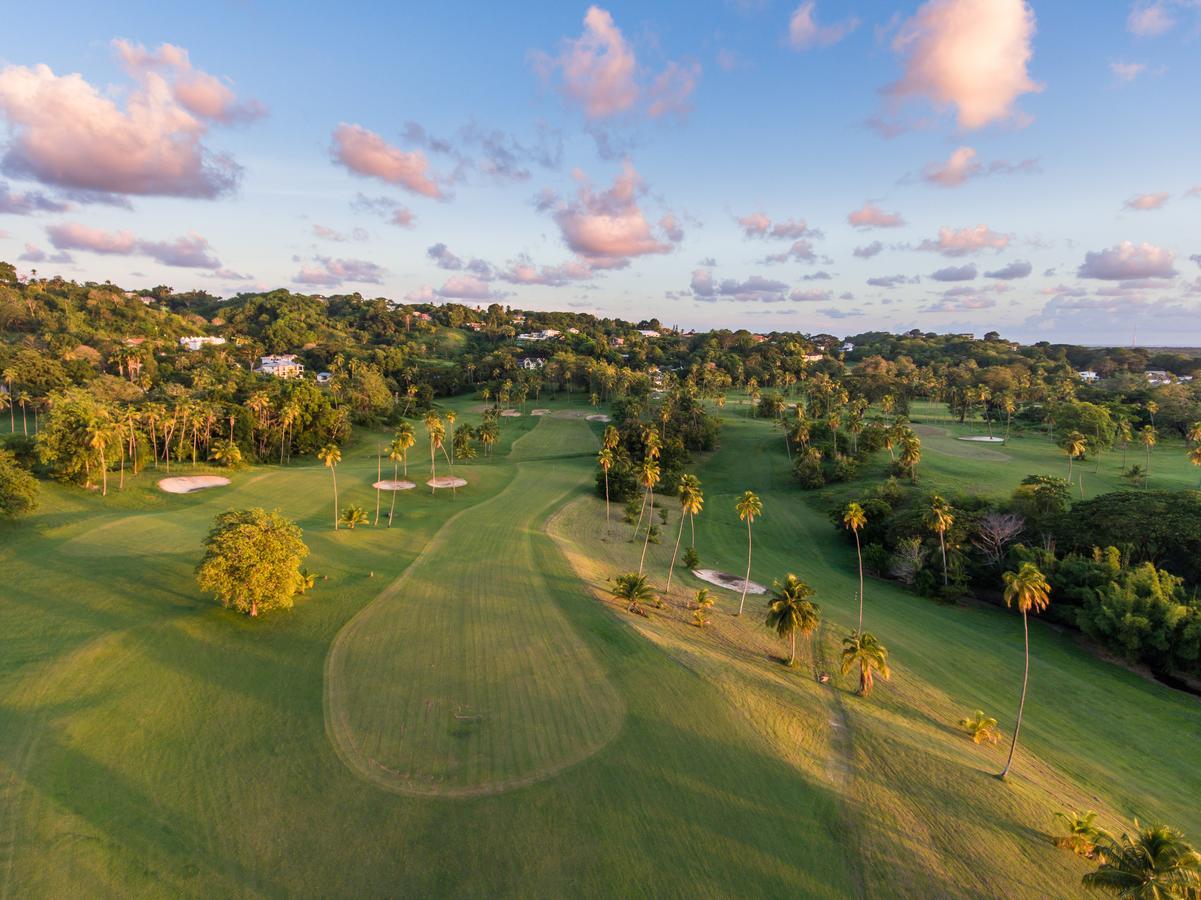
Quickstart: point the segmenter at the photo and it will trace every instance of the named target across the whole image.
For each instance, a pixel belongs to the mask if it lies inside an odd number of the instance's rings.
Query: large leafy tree
[[[34,511],[38,504],[39,485],[36,479],[25,469],[19,465],[14,455],[8,451],[0,449],[0,516],[15,517]]]
[[[1004,599],[1007,606],[1016,606],[1021,613],[1023,623],[1025,655],[1024,672],[1018,712],[1006,763],[999,777],[1004,780],[1011,768],[1019,736],[1027,693],[1030,662],[1028,616],[1031,611],[1038,613],[1046,609],[1050,602],[1050,586],[1043,574],[1033,562],[1023,562],[1018,572],[1004,572]]]
[[[305,587],[299,564],[309,554],[300,528],[277,513],[253,508],[245,510],[231,510],[218,515],[204,543],[206,551],[196,571],[197,583],[202,590],[215,594],[223,605],[254,617],[263,611],[292,607],[293,596]]]
[[[790,573],[783,582],[776,581],[773,586],[773,596],[769,602],[765,625],[775,630],[780,637],[789,641],[790,654],[786,664],[791,667],[795,664],[797,634],[811,635],[820,623],[820,607],[811,601],[816,593],[811,586]]]

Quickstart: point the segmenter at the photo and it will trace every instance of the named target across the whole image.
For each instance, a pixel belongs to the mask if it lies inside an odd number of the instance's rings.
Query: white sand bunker
[[[518,417],[522,414],[519,410],[513,409],[505,409],[501,411],[500,415],[506,417]]]
[[[392,491],[404,491],[416,488],[416,483],[405,480],[382,480],[373,483],[372,487],[379,490]]]
[[[702,580],[723,588],[741,593],[745,579],[730,574],[710,569],[692,569],[692,574]],[[752,581],[746,581],[748,594],[763,594],[767,592],[767,588]]]
[[[551,411],[548,409],[541,409],[535,409],[531,411],[531,416],[540,416],[549,415]]]
[[[588,421],[601,422],[607,423],[611,421],[610,415],[602,414],[591,414],[586,417]]]
[[[222,476],[181,476],[177,477],[164,478],[158,482],[158,487],[165,492],[176,494],[184,494],[215,487],[230,485],[230,479]]]
[[[433,478],[426,482],[427,485],[435,489],[454,488],[466,486],[468,482],[464,479],[456,476],[441,476]]]
[[[991,443],[997,444],[998,443],[1004,444],[1006,440],[1002,437],[988,436],[961,436],[956,439],[958,440],[968,442]]]

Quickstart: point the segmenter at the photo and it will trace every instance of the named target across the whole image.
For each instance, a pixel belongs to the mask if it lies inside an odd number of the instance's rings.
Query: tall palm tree
[[[402,421],[395,431],[391,446],[394,451],[398,451],[400,460],[403,465],[404,474],[407,478],[407,452],[415,445],[416,437],[412,424]],[[390,451],[390,456],[394,463],[394,480],[396,473],[395,464],[396,460]]]
[[[651,532],[655,527],[653,520],[654,501],[653,496],[653,491],[660,478],[660,469],[657,461],[648,456],[644,461],[639,477],[648,497],[651,511],[651,516],[648,522],[648,527],[644,541],[644,546],[640,560],[639,575],[643,572],[646,553]]]
[[[1080,431],[1071,431],[1064,440],[1063,446],[1064,450],[1068,457],[1068,476],[1067,481],[1071,482],[1073,461],[1077,458],[1083,457],[1087,450],[1087,445],[1085,436]]]
[[[765,625],[790,642],[790,654],[787,664],[791,668],[795,663],[797,634],[810,635],[820,623],[820,607],[811,601],[816,592],[811,586],[790,573],[783,582],[776,581],[773,585],[773,596],[769,602]]]
[[[445,417],[448,433],[454,435],[454,426],[457,419],[457,413],[452,409],[446,412]],[[454,449],[454,441],[450,441],[450,449],[449,464],[453,475]]]
[[[106,418],[98,416],[87,421],[85,436],[88,447],[97,452],[99,459],[99,465],[102,477],[102,496],[107,496],[107,469],[106,450],[111,436],[110,425]]]
[[[441,448],[445,437],[445,426],[440,416],[431,409],[425,416],[425,424],[428,432],[431,460],[431,482],[436,481],[436,451]],[[437,489],[431,485],[431,494]]]
[[[703,510],[704,498],[700,480],[694,475],[686,474],[681,476],[677,490],[681,511],[680,525],[667,579],[666,592],[670,592],[672,577],[684,526],[685,518],[692,518]]]
[[[1201,421],[1192,424],[1188,429],[1186,437],[1189,442],[1196,445],[1201,445]]]
[[[872,690],[874,683],[874,673],[878,672],[886,680],[890,678],[891,673],[888,663],[888,650],[870,633],[855,631],[843,639],[843,649],[841,655],[841,671],[845,676],[855,665],[859,667],[860,672],[858,693],[862,696],[867,696]]]
[[[657,460],[660,455],[661,442],[658,433],[653,426],[646,426],[643,433],[644,447],[644,460]],[[646,504],[647,494],[644,493],[643,502],[640,508],[639,518],[636,524],[634,535],[631,540],[635,538],[640,528],[643,517],[646,513]],[[653,516],[653,507],[651,512]]]
[[[921,459],[921,442],[917,435],[911,430],[907,428],[901,446],[900,463],[909,472],[911,481],[916,484],[916,471]]]
[[[335,444],[327,444],[317,452],[318,459],[322,461],[325,466],[330,469],[333,487],[334,505],[334,517],[335,531],[339,526],[339,510],[336,477],[336,466],[340,463],[342,456],[340,448]]]
[[[944,587],[949,583],[945,537],[947,532],[954,522],[954,518],[949,503],[939,495],[935,494],[930,501],[930,506],[926,513],[926,522],[929,528],[938,534],[940,542],[944,575]]]
[[[1125,470],[1129,445],[1133,440],[1133,433],[1131,424],[1129,420],[1125,418],[1120,418],[1117,423],[1117,436],[1122,448],[1123,455],[1122,460],[1122,469]]]
[[[604,447],[598,452],[598,464],[602,471],[604,476],[605,491],[606,527],[606,535],[608,535],[610,526],[610,506],[609,473],[614,463],[615,459],[612,449]]]
[[[762,515],[763,509],[762,501],[753,491],[747,490],[737,502],[736,507],[740,520],[746,521],[748,538],[748,559],[738,614],[740,617],[743,611],[750,576],[753,544],[752,537],[752,528],[755,518]]]
[[[859,580],[859,621],[858,630],[862,631],[864,583],[863,564],[859,531],[867,525],[867,517],[861,505],[857,502],[851,502],[844,511],[843,520],[844,526],[853,532],[857,549]]]
[[[1201,855],[1190,846],[1179,831],[1163,825],[1141,826],[1136,819],[1134,836],[1124,833],[1118,838],[1102,839],[1099,848],[1106,858],[1097,870],[1084,876],[1082,880],[1084,886],[1139,900],[1170,900],[1174,898],[1194,898],[1201,895]]]
[[[1033,562],[1023,562],[1018,572],[1004,572],[1004,599],[1007,606],[1017,606],[1022,615],[1025,646],[1025,660],[1023,680],[1018,713],[1007,760],[1004,768],[998,777],[1004,779],[1010,771],[1019,735],[1027,692],[1029,669],[1029,643],[1028,614],[1032,611],[1037,613],[1046,609],[1050,602],[1050,586],[1043,574]]]
[[[610,592],[614,598],[625,602],[627,611],[646,615],[644,604],[656,602],[656,598],[644,575],[631,572],[617,576]]]
[[[1150,472],[1151,453],[1157,442],[1157,431],[1153,425],[1145,425],[1140,432],[1140,441],[1144,446],[1146,454],[1146,474],[1144,480],[1144,488],[1148,484]],[[1147,408],[1150,408],[1154,403],[1149,403]]]
[[[607,425],[604,431],[602,442],[602,446],[606,449],[615,450],[620,442],[620,436],[618,430],[612,425]]]

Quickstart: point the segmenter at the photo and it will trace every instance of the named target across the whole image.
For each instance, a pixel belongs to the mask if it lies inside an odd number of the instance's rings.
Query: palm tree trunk
[[[944,586],[949,585],[946,554],[945,539],[945,532],[940,531],[940,544],[944,574]]]
[[[858,560],[859,574],[859,623],[858,630],[862,633],[864,581],[862,557],[858,529],[854,529]]]
[[[644,546],[640,561],[639,575],[643,574],[644,565],[646,552],[649,544],[649,536],[654,526],[653,517],[653,488],[649,488],[648,492],[650,499],[651,516],[648,521],[648,529],[644,541]]]
[[[610,506],[609,483],[607,469],[604,472],[605,489],[606,511],[606,537],[608,536],[610,527]]]
[[[382,458],[377,445],[377,484],[376,490],[377,498],[377,505],[375,515],[374,527],[377,527],[380,514],[381,493],[378,483],[382,478]]]
[[[685,517],[682,509],[681,514],[680,524],[677,537],[677,541],[674,548],[667,581],[666,592],[669,593],[676,559],[681,540]]]
[[[748,527],[748,560],[738,615],[741,616],[744,608],[746,594],[749,584],[749,578],[751,569],[752,547],[752,542],[751,521],[749,516],[747,521]]]
[[[339,524],[339,514],[338,499],[336,479],[336,471],[334,466],[330,466],[333,485],[334,505],[334,518],[335,530],[338,530]]]
[[[640,528],[645,511],[647,494],[644,490],[644,497],[640,508],[640,512],[638,521],[636,524],[634,535],[632,536],[631,541],[636,538],[636,536]]]
[[[790,652],[790,657],[788,662],[788,666],[791,667],[795,664],[796,654],[796,629],[794,628],[790,636],[791,643]]]
[[[100,458],[100,464],[102,475],[102,496],[107,496],[107,466],[103,447],[101,447],[99,452]]]
[[[1010,771],[1019,735],[1027,692],[1029,668],[1029,638],[1027,613],[1022,611],[1025,643],[1025,663],[1023,681],[1017,718],[1005,767],[998,777],[1003,780]]]

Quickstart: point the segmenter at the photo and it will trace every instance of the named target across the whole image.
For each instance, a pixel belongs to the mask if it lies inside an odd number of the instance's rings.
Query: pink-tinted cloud
[[[811,242],[805,239],[801,239],[793,242],[791,246],[783,252],[768,255],[763,261],[768,264],[781,263],[793,261],[798,262],[815,262],[817,257]]]
[[[954,229],[945,227],[940,228],[937,240],[925,239],[919,244],[917,249],[937,252],[950,257],[962,256],[986,250],[1001,251],[1009,245],[1011,238],[1007,235],[997,233],[982,223],[976,226]]]
[[[682,225],[673,213],[667,213],[660,219],[659,224],[663,232],[672,243],[680,243],[685,237]]]
[[[1161,35],[1172,29],[1176,24],[1176,20],[1170,8],[1170,4],[1164,0],[1154,0],[1150,2],[1141,0],[1133,5],[1127,19],[1127,28],[1131,33],[1141,37],[1149,37]]]
[[[74,262],[72,256],[64,250],[50,255],[34,244],[26,243],[24,252],[17,258],[21,261],[41,263],[46,261],[63,264]],[[0,233],[0,237],[7,237],[5,233]]]
[[[1021,95],[1043,89],[1028,74],[1035,24],[1034,12],[1024,0],[928,0],[901,26],[893,40],[893,49],[903,57],[904,74],[885,90],[895,99],[924,98],[940,109],[954,108],[960,128],[972,129],[1015,118],[1014,103]]]
[[[594,267],[603,266],[602,260],[609,260],[612,266],[622,266],[632,257],[670,252],[673,244],[656,236],[637,202],[638,196],[644,192],[644,186],[632,164],[627,161],[611,188],[600,193],[594,192],[581,172],[576,175],[579,185],[576,199],[570,202],[561,202],[553,215],[567,245],[576,253],[592,261]]]
[[[1124,202],[1124,208],[1134,211],[1152,211],[1162,209],[1171,195],[1162,191],[1161,193],[1146,193],[1133,196]]]
[[[1077,271],[1078,277],[1108,280],[1126,280],[1150,278],[1172,279],[1177,274],[1173,266],[1174,255],[1171,251],[1145,242],[1138,244],[1129,241],[1125,241],[1106,250],[1088,252]]]
[[[1033,268],[1031,263],[1027,261],[1015,261],[995,270],[985,272],[985,277],[995,279],[1007,281],[1019,279],[1027,277],[1032,273]]]
[[[887,213],[867,200],[862,207],[848,214],[847,221],[854,227],[860,229],[887,228],[904,226],[905,221],[899,213]]]
[[[0,214],[21,215],[29,215],[40,212],[64,212],[71,208],[70,204],[47,195],[39,191],[27,191],[20,193],[10,191],[6,183],[0,181]]]
[[[110,255],[130,255],[136,252],[139,242],[131,231],[108,232],[77,223],[66,223],[48,226],[46,232],[51,242],[56,248],[64,250],[81,250]]]
[[[794,49],[801,50],[832,45],[840,41],[855,30],[860,23],[858,17],[852,16],[831,25],[820,25],[816,20],[816,0],[807,0],[794,10],[789,21],[788,43]]]
[[[527,257],[520,257],[496,276],[504,281],[519,285],[537,285],[559,287],[574,282],[590,280],[593,276],[593,270],[586,260],[574,260],[554,266],[540,266],[535,264]]]
[[[920,282],[920,276],[907,276],[899,274],[891,276],[878,276],[868,278],[866,282],[869,286],[887,288],[889,289],[908,284],[915,284]]]
[[[645,86],[639,82],[640,71],[636,54],[609,12],[597,6],[590,6],[583,19],[584,31],[578,38],[564,40],[557,57],[535,51],[530,58],[536,72],[547,82],[558,73],[560,90],[568,101],[582,108],[588,119],[603,119],[632,111],[646,97],[646,113],[653,118],[686,113],[701,72],[700,64],[670,62]]]
[[[1027,159],[1015,164],[1000,160],[995,160],[986,165],[978,160],[976,151],[970,147],[964,146],[956,149],[945,162],[929,164],[923,168],[922,176],[925,181],[943,187],[958,187],[970,179],[996,174],[1031,173],[1038,171],[1037,159]]]
[[[355,174],[376,178],[423,196],[440,199],[445,196],[430,170],[428,159],[421,151],[406,152],[388,143],[380,136],[356,124],[341,123],[333,132],[332,156],[334,160]]]
[[[181,237],[171,241],[139,241],[137,251],[164,265],[179,267],[204,268],[215,269],[221,266],[220,260],[211,255],[208,241],[200,235],[194,233],[185,237]]]
[[[492,287],[485,281],[473,275],[453,275],[435,293],[440,297],[447,299],[474,300],[491,300],[501,298],[503,294],[493,291]]]
[[[1120,80],[1126,82],[1131,82],[1146,70],[1145,64],[1128,62],[1115,61],[1110,63],[1109,67],[1112,73]]]
[[[920,312],[933,313],[946,313],[969,312],[991,309],[996,306],[996,301],[993,297],[982,296],[978,294],[968,294],[943,299],[920,308]]]
[[[303,265],[300,271],[293,277],[293,281],[298,284],[334,287],[347,282],[370,283],[381,284],[386,270],[373,262],[356,259],[335,259],[327,257],[317,257],[312,265]]]
[[[312,229],[313,236],[319,239],[340,243],[350,241],[366,241],[369,237],[369,233],[361,227],[356,227],[348,234],[340,232],[335,229],[319,224],[313,224]]]

